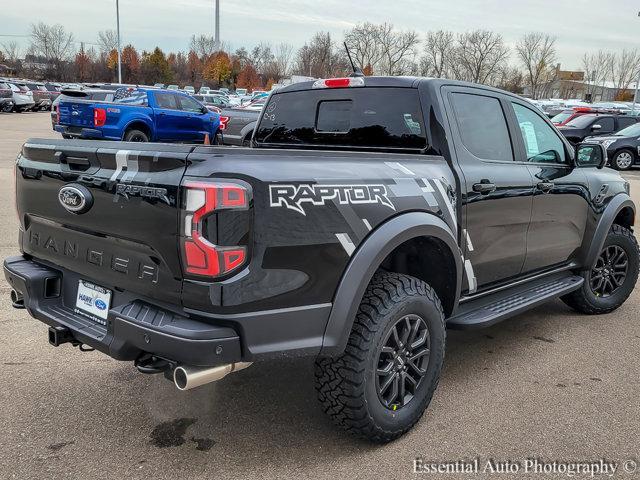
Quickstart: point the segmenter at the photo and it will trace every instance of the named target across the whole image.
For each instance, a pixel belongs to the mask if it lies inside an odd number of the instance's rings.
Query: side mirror
[[[580,143],[575,147],[576,151],[575,152],[576,164],[580,167],[595,167],[600,169],[606,166],[608,160],[607,156],[607,152],[604,146],[598,143]]]
[[[597,131],[602,129],[602,126],[600,124],[596,124],[591,127],[592,132],[593,131]]]

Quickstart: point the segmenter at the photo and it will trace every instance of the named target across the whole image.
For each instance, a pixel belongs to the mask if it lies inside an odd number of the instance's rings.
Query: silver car
[[[32,92],[26,88],[22,88],[12,83],[9,84],[12,91],[12,98],[14,106],[14,111],[20,112],[32,109],[34,107],[35,103]]]

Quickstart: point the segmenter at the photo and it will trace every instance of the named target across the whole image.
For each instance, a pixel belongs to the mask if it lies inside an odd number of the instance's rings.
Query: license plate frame
[[[108,312],[111,306],[112,295],[113,291],[88,281],[80,279],[78,282],[78,286],[75,305],[75,311],[80,314],[87,316],[106,326],[106,321],[108,317]]]

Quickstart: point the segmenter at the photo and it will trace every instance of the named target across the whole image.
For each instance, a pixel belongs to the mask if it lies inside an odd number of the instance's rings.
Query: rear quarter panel
[[[452,171],[441,156],[262,149],[239,149],[215,147],[200,147],[190,155],[186,176],[241,179],[249,183],[253,191],[252,259],[245,269],[230,279],[210,284],[185,282],[183,297],[186,307],[211,311],[213,301],[214,311],[230,313],[330,303],[346,266],[358,247],[377,226],[396,215],[411,211],[428,212],[445,220],[453,232],[457,232],[455,182]],[[218,223],[219,230],[226,227]]]

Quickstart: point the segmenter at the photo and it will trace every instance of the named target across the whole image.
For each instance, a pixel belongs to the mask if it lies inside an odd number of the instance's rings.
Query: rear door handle
[[[496,190],[496,185],[488,180],[487,179],[483,179],[479,183],[473,184],[473,191],[479,193],[483,194],[487,194]]]
[[[545,193],[546,193],[550,192],[553,188],[554,187],[554,183],[550,182],[541,182],[537,183],[537,188]]]

